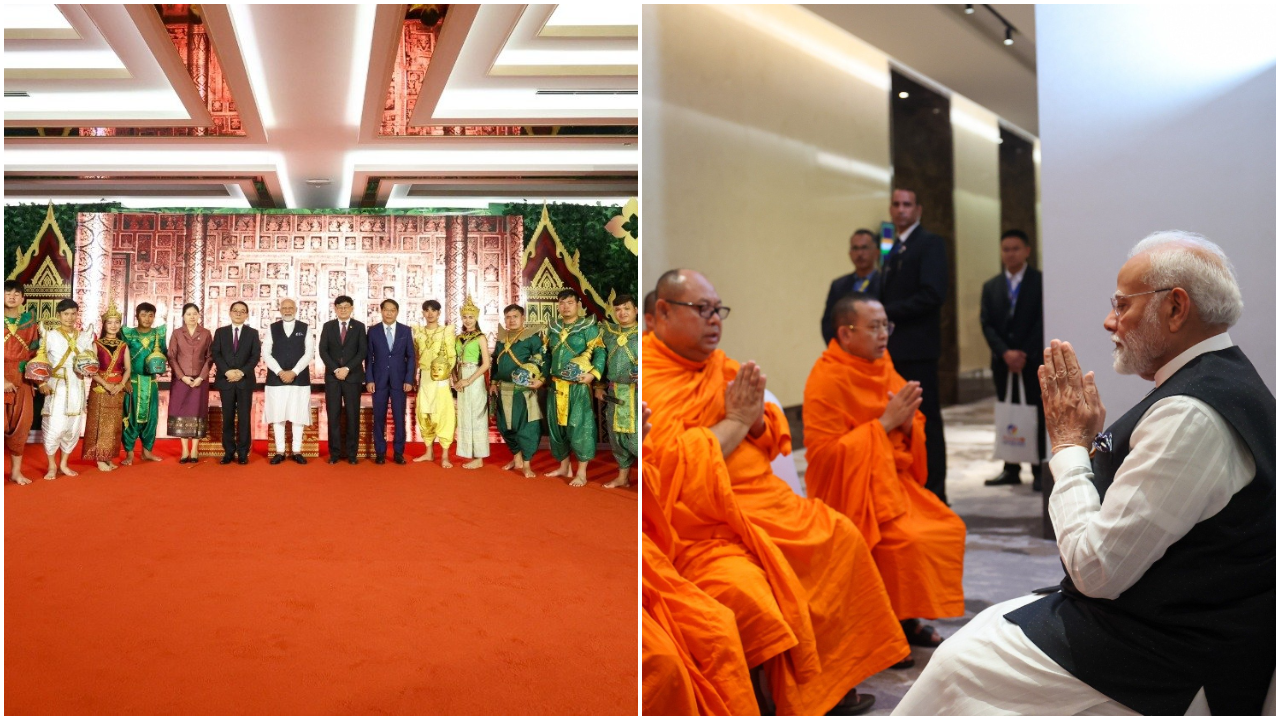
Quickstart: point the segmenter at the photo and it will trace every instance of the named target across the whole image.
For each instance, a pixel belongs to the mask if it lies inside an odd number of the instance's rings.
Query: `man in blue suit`
[[[385,430],[388,399],[395,418],[394,451],[394,463],[405,465],[404,451],[406,434],[404,424],[407,394],[415,390],[412,382],[416,366],[415,351],[409,326],[395,322],[400,308],[394,299],[386,299],[380,304],[383,322],[368,328],[367,389],[372,394],[375,464],[385,464],[386,436]]]

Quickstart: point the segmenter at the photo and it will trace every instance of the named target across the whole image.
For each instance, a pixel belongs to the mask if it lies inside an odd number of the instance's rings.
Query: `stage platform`
[[[104,474],[84,461],[71,464],[80,475],[45,482],[43,448],[31,444],[24,467],[33,485],[5,487],[6,714],[636,714],[637,490],[601,488],[617,471],[611,455],[602,444],[586,488],[569,488],[565,480],[541,476],[556,465],[548,453],[535,456],[536,479],[499,469],[510,457],[500,445],[481,471],[422,464],[267,464],[265,442],[256,442],[248,465],[177,464],[178,442],[160,441],[161,463],[145,462]],[[423,453],[422,443],[409,444],[410,459]]]

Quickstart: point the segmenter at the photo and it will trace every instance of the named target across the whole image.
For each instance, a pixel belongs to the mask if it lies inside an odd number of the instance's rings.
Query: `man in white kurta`
[[[1256,479],[1256,460],[1238,429],[1210,404],[1188,393],[1162,395],[1161,389],[1192,362],[1236,352],[1226,329],[1238,319],[1243,304],[1222,250],[1198,237],[1169,231],[1140,242],[1123,269],[1105,326],[1115,344],[1115,370],[1153,380],[1156,387],[1147,397],[1159,397],[1141,415],[1124,445],[1126,452],[1102,498],[1094,482],[1097,461],[1091,462],[1091,453],[1112,453],[1110,430],[1090,443],[1106,418],[1092,373],[1083,374],[1070,343],[1052,342],[1040,372],[1053,455],[1050,465],[1055,482],[1049,504],[1060,554],[1073,589],[1088,600],[1115,601],[1157,572],[1152,568],[1194,529],[1216,517]],[[895,709],[894,715],[974,714],[1071,715],[1134,715],[1140,713],[1070,673],[1029,637],[1023,608],[1041,599],[1030,594],[985,609],[937,650],[918,680]],[[1105,662],[1091,648],[1124,649],[1122,637],[1101,636],[1069,644],[1082,673]],[[1177,708],[1156,714],[1210,714],[1204,686],[1190,686]],[[1151,256],[1168,253],[1188,254],[1195,263],[1165,255],[1153,276]],[[1176,654],[1168,660],[1175,668],[1192,667],[1194,658]],[[1130,693],[1125,677],[1117,677],[1111,693]],[[1182,605],[1212,611],[1216,599]],[[1123,426],[1132,411],[1112,426]],[[1143,701],[1141,688],[1131,696]],[[1193,678],[1204,670],[1190,669]]]
[[[310,399],[311,391],[308,369],[314,357],[314,339],[307,325],[296,318],[296,303],[291,299],[283,299],[280,303],[281,320],[269,326],[264,334],[263,353],[269,371],[265,394],[264,421],[272,425],[276,451],[269,463],[278,464],[285,460],[285,422],[293,423],[291,457],[298,464],[307,463],[302,454],[302,428],[310,425]]]

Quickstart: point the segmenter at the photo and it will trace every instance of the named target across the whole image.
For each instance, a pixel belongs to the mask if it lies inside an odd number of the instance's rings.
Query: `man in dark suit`
[[[397,323],[398,303],[391,299],[385,299],[380,306],[383,322],[368,329],[367,370],[367,390],[373,394],[373,425],[376,465],[385,463],[386,445],[385,429],[388,401],[395,418],[394,443],[394,463],[405,465],[404,451],[406,434],[404,424],[407,394],[415,389],[411,381],[416,373],[416,356],[409,326]]]
[[[849,239],[849,256],[854,266],[854,272],[840,277],[832,282],[827,299],[821,325],[824,342],[828,345],[836,335],[833,318],[833,310],[837,301],[855,292],[867,294],[873,298],[879,297],[881,281],[878,265],[879,251],[875,234],[869,229],[857,229]]]
[[[897,237],[882,269],[880,298],[888,318],[896,327],[887,342],[896,371],[907,380],[919,382],[923,395],[920,410],[926,417],[925,436],[927,454],[928,476],[925,486],[946,503],[945,483],[947,464],[938,386],[938,362],[941,352],[941,311],[948,289],[948,269],[944,239],[925,230],[920,224],[922,209],[913,190],[898,188],[891,195],[891,215]]]
[[[350,465],[357,464],[357,449],[359,437],[359,414],[360,398],[365,378],[364,363],[368,350],[367,332],[363,323],[352,319],[353,299],[343,294],[335,299],[334,306],[337,319],[326,322],[322,328],[318,351],[325,368],[325,397],[328,420],[329,464],[336,464],[345,456]],[[346,425],[346,442],[344,447],[341,440],[340,425],[344,416]]]
[[[236,301],[230,307],[231,325],[217,328],[213,337],[212,356],[216,368],[215,386],[220,392],[223,418],[222,429],[223,456],[219,463],[226,465],[236,459],[240,465],[246,465],[251,443],[251,413],[253,397],[256,386],[255,368],[260,358],[260,341],[258,332],[245,324],[249,311],[245,302]]]
[[[981,301],[981,321],[984,334],[992,352],[992,369],[998,397],[1004,402],[1009,372],[1020,373],[1027,400],[1038,408],[1038,425],[1036,433],[1040,458],[1045,457],[1044,420],[1038,369],[1043,363],[1043,328],[1042,277],[1039,271],[1027,265],[1031,251],[1029,239],[1023,231],[1014,229],[1005,232],[1001,239],[1001,256],[1004,271],[984,284]],[[1006,462],[1003,472],[998,476],[986,481],[986,485],[1020,485],[1020,465]],[[1041,491],[1041,463],[1032,465],[1033,491]],[[1013,401],[1020,401],[1016,384]]]

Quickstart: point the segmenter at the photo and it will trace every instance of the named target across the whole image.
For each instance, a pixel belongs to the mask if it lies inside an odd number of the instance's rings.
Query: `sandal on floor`
[[[848,693],[836,706],[825,714],[829,716],[847,716],[864,714],[875,705],[875,695],[857,693],[856,688]]]
[[[909,655],[907,658],[889,667],[892,670],[899,670],[911,668],[915,666],[915,661],[913,657]]]
[[[902,628],[909,644],[910,645],[921,647],[936,647],[940,645],[943,640],[935,641],[932,640],[932,636],[936,633],[936,629],[932,626],[923,624],[918,618],[902,622]]]

